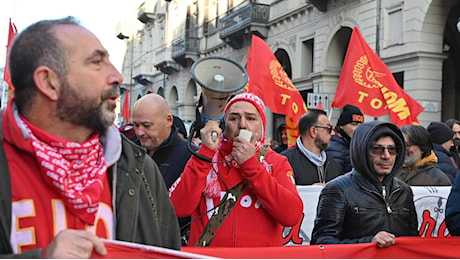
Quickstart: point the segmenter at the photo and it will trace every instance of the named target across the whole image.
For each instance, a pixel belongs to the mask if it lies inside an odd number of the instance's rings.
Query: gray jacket
[[[114,188],[114,209],[116,228],[115,239],[125,241],[176,249],[181,249],[180,232],[175,211],[169,198],[167,190],[158,167],[150,157],[146,155],[146,150],[142,147],[135,144],[122,135],[122,150],[121,155],[116,164],[108,169],[109,178]],[[10,243],[11,215],[11,193],[10,176],[3,146],[3,133],[2,114],[0,111],[0,180],[0,206],[1,210],[0,217],[0,258],[42,258],[42,249],[30,250],[14,256]]]

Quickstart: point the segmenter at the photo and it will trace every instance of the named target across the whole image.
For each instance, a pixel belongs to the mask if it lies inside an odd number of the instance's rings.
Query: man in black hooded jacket
[[[396,173],[400,171],[403,165],[406,152],[406,148],[403,136],[399,128],[395,124],[379,121],[374,121],[360,125],[354,133],[350,147],[353,170],[328,182],[321,191],[317,208],[317,212],[310,244],[342,244],[376,242],[379,247],[388,247],[395,243],[395,237],[402,236],[418,236],[418,225],[416,212],[413,199],[413,193],[409,185],[394,177]]]

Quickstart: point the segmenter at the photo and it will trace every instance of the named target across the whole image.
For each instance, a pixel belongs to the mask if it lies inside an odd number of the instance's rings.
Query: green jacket
[[[158,167],[150,157],[146,155],[146,150],[142,147],[135,144],[122,135],[122,153],[116,164],[108,169],[110,181],[116,187],[114,199],[115,203],[114,208],[116,230],[115,239],[125,241],[174,249],[180,249],[181,244],[180,237],[180,231],[175,211],[169,198],[167,189]],[[3,133],[2,114],[0,110],[0,220],[0,258],[42,258],[42,249],[30,250],[14,256],[10,243],[11,215],[11,208],[12,204],[10,179],[8,166],[3,148]]]

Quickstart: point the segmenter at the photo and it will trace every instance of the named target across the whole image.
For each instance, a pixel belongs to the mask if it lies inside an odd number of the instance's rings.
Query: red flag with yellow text
[[[384,115],[389,114],[393,123],[399,126],[410,124],[418,124],[418,116],[424,109],[420,104],[411,97],[399,86],[391,72],[384,62],[381,60],[369,46],[357,28],[355,27],[352,34],[338,84],[335,97],[332,103],[332,107],[342,107],[349,104],[359,107],[363,114],[375,117],[379,117]]]
[[[121,115],[126,120],[125,122],[126,124],[130,123],[130,111],[129,104],[130,106],[129,99],[129,89],[127,89],[125,95],[125,99],[124,101],[122,110]]]
[[[294,144],[298,135],[298,123],[302,115],[307,112],[307,107],[302,97],[297,89],[293,84],[265,41],[253,34],[251,48],[248,49],[248,58],[247,69],[249,77],[249,82],[244,91],[254,93],[262,99],[266,106],[268,106],[272,112],[286,115],[286,127],[288,138],[288,145]]]
[[[8,62],[10,49],[14,38],[17,32],[15,25],[11,22],[11,18],[10,17],[9,24],[9,29],[7,46],[6,59],[4,71],[3,79],[9,86],[9,92],[8,97],[11,97],[14,90],[14,87],[11,81],[10,70],[9,72]]]

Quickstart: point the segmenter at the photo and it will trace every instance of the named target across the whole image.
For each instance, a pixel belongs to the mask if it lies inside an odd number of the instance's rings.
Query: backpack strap
[[[11,189],[11,185],[8,164],[3,146],[3,110],[0,110],[0,178],[1,182],[0,187],[0,207],[1,211],[0,218],[0,253],[12,253],[11,245],[9,239],[10,235],[11,221],[11,205],[12,198]]]
[[[227,192],[219,204],[215,209],[214,212],[195,245],[197,247],[208,247],[212,241],[217,232],[217,230],[222,224],[225,219],[233,208],[240,197],[243,191],[248,185],[248,180],[246,179],[241,182],[229,190]]]

